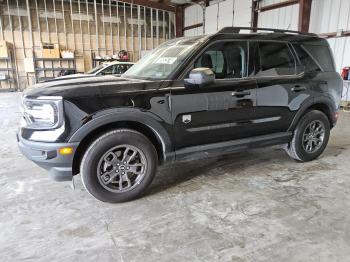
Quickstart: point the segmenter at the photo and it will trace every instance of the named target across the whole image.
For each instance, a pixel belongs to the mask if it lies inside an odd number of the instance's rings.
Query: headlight
[[[38,129],[52,129],[57,127],[61,124],[62,110],[63,112],[62,105],[62,97],[40,97],[33,99],[28,98],[24,97],[22,103],[22,111],[24,119],[24,124],[27,128]]]

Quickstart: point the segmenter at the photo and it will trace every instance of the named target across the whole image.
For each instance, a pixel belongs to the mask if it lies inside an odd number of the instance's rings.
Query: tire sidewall
[[[320,111],[314,110],[309,112],[301,119],[301,120],[295,132],[295,150],[299,158],[303,161],[310,161],[317,158],[318,157],[322,154],[326,147],[328,143],[330,134],[330,124],[328,119],[326,115]],[[322,145],[317,151],[313,153],[309,153],[303,148],[302,143],[302,138],[306,127],[314,120],[318,120],[322,122],[324,124],[325,130],[325,135],[324,140]]]
[[[90,145],[83,158],[80,171],[84,186],[89,193],[96,198],[104,202],[110,202],[112,203],[128,201],[136,198],[142,195],[153,179],[156,172],[157,163],[156,150],[149,140],[143,134],[129,130],[116,130],[107,133],[96,140]],[[97,176],[97,168],[99,160],[107,151],[116,146],[123,144],[128,144],[138,148],[144,154],[147,163],[147,167],[145,175],[138,185],[129,191],[118,193],[111,192],[104,188],[100,183]]]

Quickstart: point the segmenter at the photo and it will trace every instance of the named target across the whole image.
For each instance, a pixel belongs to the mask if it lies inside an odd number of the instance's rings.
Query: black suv
[[[23,117],[18,139],[21,150],[30,159],[40,166],[48,170],[55,180],[71,180],[73,176],[80,173],[85,187],[96,199],[109,202],[120,202],[130,200],[141,195],[150,184],[156,172],[157,166],[176,161],[190,160],[222,154],[229,154],[240,150],[283,143],[288,154],[297,161],[310,161],[320,156],[327,144],[331,129],[337,121],[342,88],[342,79],[336,71],[332,54],[327,41],[312,34],[261,28],[255,33],[242,33],[242,28],[229,27],[209,36],[186,37],[168,41],[143,58],[121,77],[110,76],[82,79],[72,79],[39,84],[25,93],[22,101]]]

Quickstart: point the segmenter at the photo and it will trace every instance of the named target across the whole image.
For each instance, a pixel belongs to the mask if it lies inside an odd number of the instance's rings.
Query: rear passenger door
[[[257,81],[257,99],[255,127],[258,135],[262,135],[287,131],[296,113],[300,106],[310,95],[311,87],[304,75],[303,70],[299,63],[292,46],[285,42],[260,41],[262,42],[252,42],[253,46],[255,61],[256,65],[254,74]]]

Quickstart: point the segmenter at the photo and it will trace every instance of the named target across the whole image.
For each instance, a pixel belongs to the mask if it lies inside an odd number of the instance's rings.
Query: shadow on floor
[[[228,172],[234,175],[236,171],[249,167],[251,165],[257,165],[260,163],[264,163],[268,164],[275,160],[281,164],[287,161],[292,161],[287,155],[281,147],[273,147],[271,148],[250,150],[230,155],[187,162],[181,162],[161,168],[157,173],[155,178],[148,191],[147,195],[151,195],[159,193],[200,176],[218,176],[223,175]],[[216,170],[218,169],[224,169],[222,170]]]

